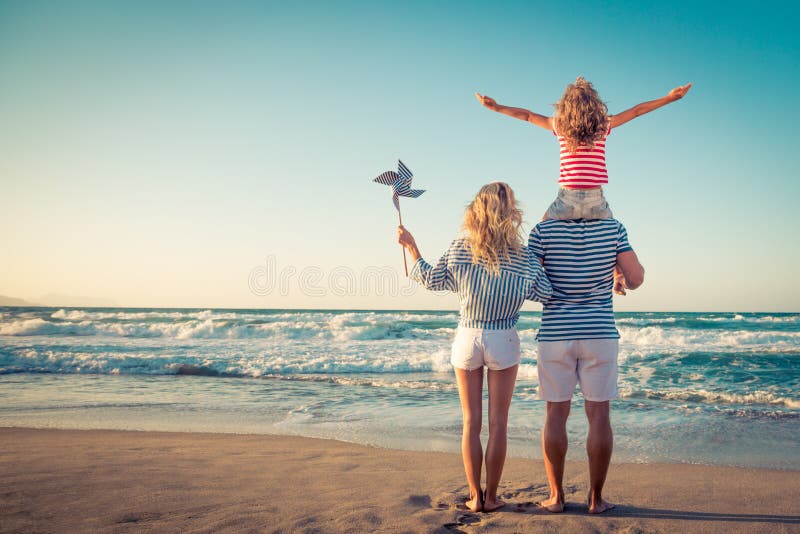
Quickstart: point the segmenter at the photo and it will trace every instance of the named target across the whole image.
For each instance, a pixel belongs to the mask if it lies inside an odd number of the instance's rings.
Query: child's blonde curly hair
[[[522,249],[522,239],[520,232],[522,221],[522,211],[520,210],[513,191],[508,184],[501,182],[493,182],[482,187],[471,203],[467,207],[464,218],[463,228],[466,232],[466,237],[471,249],[473,263],[484,265],[489,272],[496,275],[500,273],[500,258],[510,259],[512,255],[520,254]]]
[[[584,145],[593,148],[595,143],[607,134],[609,121],[607,106],[600,98],[593,85],[582,77],[578,77],[574,83],[568,85],[562,97],[555,105],[554,127],[557,134],[565,138],[567,147],[570,152],[576,152],[579,146]]]

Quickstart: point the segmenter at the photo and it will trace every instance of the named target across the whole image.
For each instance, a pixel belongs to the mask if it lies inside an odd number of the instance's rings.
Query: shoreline
[[[0,435],[0,531],[166,531],[205,530],[313,531],[478,532],[488,529],[503,531],[630,531],[742,532],[768,529],[772,532],[800,531],[800,508],[795,495],[800,482],[800,471],[711,466],[695,464],[612,464],[604,494],[619,506],[603,516],[586,515],[587,468],[584,462],[568,462],[564,481],[568,505],[565,514],[548,514],[533,504],[546,496],[547,488],[542,460],[508,458],[499,494],[509,503],[500,513],[472,514],[462,507],[467,489],[460,454],[395,450],[331,440],[280,435],[112,430],[67,430],[2,427]]]

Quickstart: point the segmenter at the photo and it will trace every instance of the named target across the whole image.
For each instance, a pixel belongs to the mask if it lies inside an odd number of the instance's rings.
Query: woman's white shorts
[[[516,328],[498,330],[458,327],[452,347],[451,362],[454,367],[466,370],[475,370],[485,366],[492,370],[502,370],[519,364],[521,355],[519,338]]]

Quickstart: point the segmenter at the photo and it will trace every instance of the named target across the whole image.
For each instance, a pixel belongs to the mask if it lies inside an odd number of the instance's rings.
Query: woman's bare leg
[[[508,415],[518,369],[518,365],[502,370],[488,370],[489,409],[489,436],[485,458],[487,470],[484,511],[489,512],[502,507],[505,503],[497,498],[497,489],[502,475],[507,449],[507,431]]]
[[[482,510],[481,472],[482,468],[482,448],[480,438],[482,415],[482,398],[483,368],[469,371],[455,367],[455,371],[462,410],[463,423],[462,438],[462,457],[470,491],[470,498],[466,504],[471,511],[477,512]]]

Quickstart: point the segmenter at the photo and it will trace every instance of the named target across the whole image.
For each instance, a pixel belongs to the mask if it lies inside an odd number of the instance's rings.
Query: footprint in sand
[[[461,530],[460,531],[459,527],[467,526],[479,523],[482,519],[477,514],[467,513],[468,514],[463,514],[457,517],[455,522],[443,524],[443,528],[448,532],[465,532]]]
[[[528,513],[537,509],[538,507],[535,502],[531,501],[526,501],[519,503],[515,503],[512,510],[519,513]]]
[[[441,534],[455,532],[466,532],[460,528],[478,524],[483,520],[479,514],[466,511],[467,488],[465,487],[451,492],[443,492],[428,500],[429,506],[435,510],[441,511],[454,510],[465,510],[465,513],[461,513],[457,515],[454,522],[447,522],[433,532]],[[422,502],[421,496],[415,496],[415,502]]]
[[[416,506],[423,507],[432,507],[431,498],[429,495],[409,495],[408,500],[409,504]]]
[[[430,506],[435,509],[439,510],[460,509],[466,509],[465,505],[467,490],[465,488],[451,492],[443,492],[430,499]]]
[[[433,531],[433,534],[443,534],[454,533],[467,534],[466,531],[459,529],[457,523],[448,523],[437,529]]]

